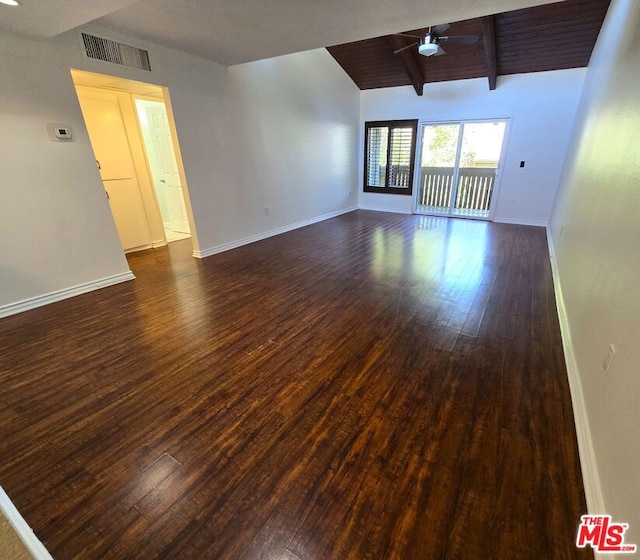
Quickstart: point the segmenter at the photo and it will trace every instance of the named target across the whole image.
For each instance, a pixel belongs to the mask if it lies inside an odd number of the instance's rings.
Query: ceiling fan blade
[[[396,33],[392,35],[398,36],[409,37],[414,38],[421,39],[425,36],[419,36],[411,34],[401,33]]]
[[[446,23],[448,24],[443,24],[433,27],[432,32],[433,34],[438,35],[439,35],[445,31],[450,27],[450,24]]]
[[[394,51],[393,50],[393,54],[396,54],[400,52],[408,49],[414,47],[419,44],[419,42],[415,42],[413,43],[401,48]]]
[[[439,44],[438,47],[438,51],[432,56],[440,56],[446,54],[446,52]]]
[[[479,36],[442,36],[437,39],[441,42],[451,44],[474,44],[479,40]]]

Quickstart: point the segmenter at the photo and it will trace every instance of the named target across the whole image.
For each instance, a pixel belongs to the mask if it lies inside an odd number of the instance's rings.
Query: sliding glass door
[[[422,124],[420,166],[415,208],[416,213],[471,217],[489,219],[492,199],[501,157],[506,125],[506,120],[481,122],[463,122],[440,124]]]
[[[460,124],[425,125],[422,126],[421,141],[422,148],[421,159],[420,179],[416,209],[418,213],[442,214],[449,215],[454,186],[454,177],[458,162],[458,148],[460,137]]]

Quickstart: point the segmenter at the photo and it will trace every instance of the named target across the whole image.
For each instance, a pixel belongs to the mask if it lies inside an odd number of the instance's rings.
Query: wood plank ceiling
[[[414,39],[401,36],[391,35],[328,47],[330,53],[361,90],[409,85],[413,85],[418,95],[422,95],[423,83],[487,77],[490,89],[495,89],[498,76],[582,67],[587,65],[611,0],[567,0],[562,2],[518,10],[452,23],[444,36],[477,35],[480,39],[473,45],[443,44],[446,55],[426,57],[418,54],[416,46],[394,55],[395,50],[412,43]],[[429,26],[398,32],[424,36]],[[436,25],[444,22],[427,22]]]

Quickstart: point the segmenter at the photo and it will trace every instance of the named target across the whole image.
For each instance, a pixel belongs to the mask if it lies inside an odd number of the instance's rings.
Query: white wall
[[[219,207],[213,239],[218,244],[280,230],[326,215],[357,207],[357,178],[360,92],[327,52],[322,49],[229,67],[224,96],[226,122],[227,178],[229,187],[214,195],[219,199],[224,199],[226,206]]]
[[[550,217],[586,69],[565,70],[499,77],[497,89],[490,92],[486,78],[425,84],[423,97],[418,97],[411,86],[363,91],[361,103],[361,128],[368,120],[413,119],[432,122],[462,119],[476,119],[509,117],[511,121],[505,164],[502,169],[495,217],[496,221],[546,225]],[[411,213],[413,208],[411,196],[360,193],[360,207]],[[521,159],[526,162],[524,168],[519,167]]]
[[[617,521],[630,523],[627,541],[640,545],[640,181],[640,4],[635,0],[613,0],[589,67],[572,143],[551,223],[552,236],[565,308],[569,339],[576,376],[583,393],[583,401],[590,431],[593,456],[589,468],[597,467],[598,481],[603,496],[604,508]],[[611,342],[616,346],[617,355],[609,373],[606,377],[601,364]]]
[[[130,270],[121,249],[86,131],[69,71],[69,66],[58,59],[59,51],[46,44],[1,35],[0,44],[0,130],[6,131],[0,136],[0,306],[125,273]],[[75,134],[75,142],[66,143],[51,142],[44,126],[49,122],[70,124]]]
[[[151,74],[82,57],[76,31],[45,41],[33,41],[0,34],[0,127],[11,132],[0,139],[2,195],[0,227],[2,250],[0,265],[0,316],[14,303],[128,272],[94,160],[69,71],[74,68],[168,86],[195,224],[194,250],[201,255],[318,218],[327,213],[337,213],[356,205],[357,161],[354,157],[359,129],[359,91],[323,49],[246,65],[230,70],[206,60],[125,37],[118,37],[94,27],[87,30],[150,50]],[[45,131],[45,122],[69,123],[75,131],[77,141],[67,144],[50,142]],[[271,216],[264,216],[264,204],[271,204]],[[273,150],[273,138],[280,144],[280,151]]]

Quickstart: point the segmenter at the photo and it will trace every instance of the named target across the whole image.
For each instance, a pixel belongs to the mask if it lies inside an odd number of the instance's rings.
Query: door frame
[[[70,67],[70,78],[77,96],[77,87],[87,87],[93,89],[102,89],[119,93],[127,94],[130,100],[132,113],[135,117],[135,127],[141,149],[144,156],[144,163],[141,162],[140,172],[144,172],[148,179],[151,191],[151,201],[161,223],[159,207],[148,162],[148,158],[135,105],[135,98],[147,99],[164,103],[172,136],[172,140],[181,183],[184,202],[190,230],[190,240],[193,250],[194,258],[198,252],[197,232],[183,161],[169,89],[167,86],[121,77],[115,74],[85,70],[75,67]],[[153,248],[167,245],[166,236],[163,231],[162,241],[152,241],[151,246],[142,248]],[[145,94],[150,88],[156,90],[157,94]],[[138,167],[136,163],[136,172],[138,172]],[[129,129],[126,133],[129,137]]]
[[[511,115],[510,116],[496,117],[461,119],[431,120],[418,120],[418,136],[416,144],[416,151],[414,165],[414,180],[412,202],[412,214],[423,215],[471,219],[486,221],[494,221],[498,201],[500,197],[503,170],[509,143],[510,133],[513,119]],[[453,215],[450,211],[446,213],[429,213],[417,211],[417,204],[420,190],[423,144],[423,127],[431,125],[435,126],[456,124],[460,125],[469,124],[490,123],[493,122],[505,122],[505,127],[492,195],[490,205],[488,217],[466,216]],[[455,162],[452,181],[452,199],[449,209],[453,203],[453,195],[458,186],[460,150],[463,137],[463,127],[461,126],[459,132]]]

